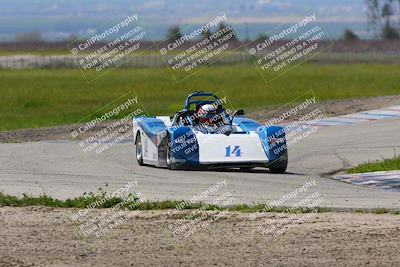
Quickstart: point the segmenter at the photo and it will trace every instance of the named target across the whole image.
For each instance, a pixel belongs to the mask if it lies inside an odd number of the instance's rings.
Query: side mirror
[[[245,110],[238,110],[235,112],[237,113],[235,114],[240,116],[245,114],[244,111]]]

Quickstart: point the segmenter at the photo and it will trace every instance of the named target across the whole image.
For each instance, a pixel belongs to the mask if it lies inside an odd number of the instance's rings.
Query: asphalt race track
[[[34,195],[45,193],[58,198],[66,198],[79,196],[85,192],[94,192],[100,187],[104,188],[108,184],[107,193],[117,189],[134,179],[138,182],[137,191],[142,192],[146,199],[155,200],[176,199],[174,200],[189,199],[214,185],[219,181],[226,180],[227,184],[226,190],[230,192],[236,203],[263,203],[278,199],[290,192],[315,179],[317,185],[309,190],[321,192],[323,199],[321,206],[341,208],[375,208],[379,207],[400,209],[400,192],[387,192],[379,189],[353,185],[331,179],[328,174],[370,160],[392,157],[400,145],[400,119],[386,119],[367,123],[330,127],[323,127],[289,149],[289,165],[287,174],[271,174],[267,169],[257,169],[248,172],[236,171],[171,171],[166,169],[150,167],[138,167],[134,154],[134,145],[130,143],[119,144],[101,154],[84,153],[76,142],[64,141],[55,142],[15,143],[0,143],[0,182],[2,192],[10,194],[19,194],[26,193]],[[284,204],[291,204],[293,199]]]

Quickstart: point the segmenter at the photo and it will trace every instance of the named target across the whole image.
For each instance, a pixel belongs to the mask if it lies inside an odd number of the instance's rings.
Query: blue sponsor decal
[[[199,146],[195,135],[192,130],[188,127],[183,127],[175,128],[173,127],[168,129],[169,133],[171,137],[172,153],[173,158],[182,164],[186,163],[189,164],[199,164]]]

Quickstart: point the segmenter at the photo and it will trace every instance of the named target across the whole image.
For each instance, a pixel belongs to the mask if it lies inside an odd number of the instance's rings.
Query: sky
[[[94,30],[97,26],[119,18],[128,13],[136,12],[152,34],[152,39],[162,39],[166,34],[168,28],[173,25],[196,25],[206,22],[212,17],[221,12],[227,15],[229,23],[244,36],[253,38],[262,32],[266,32],[277,25],[295,22],[304,15],[313,13],[317,14],[318,23],[324,24],[333,38],[339,37],[346,27],[352,29],[362,37],[368,36],[366,20],[365,0],[242,0],[150,0],[146,1],[130,0],[18,0],[9,1],[0,0],[0,40],[11,40],[19,32],[40,31],[45,39],[56,40],[66,38],[72,34],[83,35]]]

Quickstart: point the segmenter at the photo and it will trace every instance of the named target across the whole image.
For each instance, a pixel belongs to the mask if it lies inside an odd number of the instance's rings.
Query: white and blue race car
[[[215,95],[211,93],[195,92],[187,97],[184,108],[173,116],[139,117],[133,119],[133,135],[136,147],[136,157],[139,165],[150,165],[172,169],[193,169],[204,168],[208,169],[223,168],[237,168],[249,170],[255,167],[268,167],[272,173],[284,173],[287,167],[288,159],[285,134],[284,128],[277,126],[264,126],[251,119],[244,117],[244,110],[232,111],[223,107],[223,102]]]

